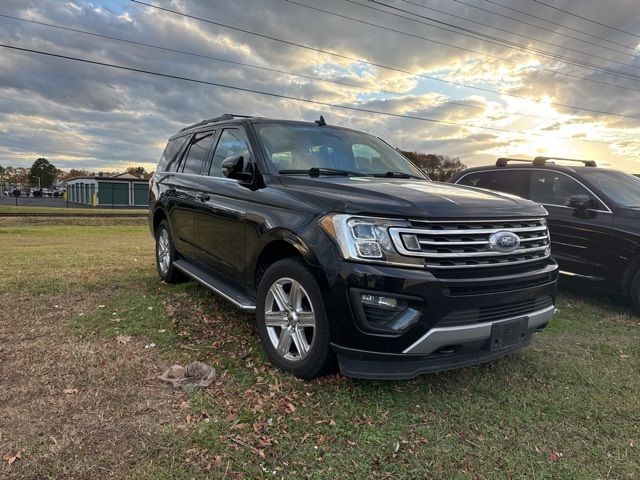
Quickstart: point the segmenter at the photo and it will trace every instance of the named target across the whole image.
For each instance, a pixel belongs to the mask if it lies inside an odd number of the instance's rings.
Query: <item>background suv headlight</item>
[[[330,214],[320,219],[320,224],[327,234],[336,242],[340,249],[342,257],[347,260],[351,260],[409,266],[424,266],[424,262],[419,258],[403,256],[398,253],[393,244],[388,231],[390,227],[409,227],[410,225],[407,221],[395,219],[356,216],[341,214]]]

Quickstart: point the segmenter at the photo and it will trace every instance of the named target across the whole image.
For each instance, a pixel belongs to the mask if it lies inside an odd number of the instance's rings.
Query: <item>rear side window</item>
[[[225,158],[240,155],[244,157],[244,165],[245,171],[249,168],[251,157],[247,140],[242,130],[238,129],[225,129],[220,136],[212,161],[210,168],[209,175],[215,177],[223,177],[221,165]]]
[[[207,158],[215,137],[214,132],[206,132],[194,136],[183,164],[182,173],[199,174],[202,172],[202,167]]]
[[[176,159],[177,154],[178,154],[186,140],[186,136],[182,136],[173,139],[168,142],[164,150],[159,163],[157,171],[167,171],[172,170],[172,166]]]
[[[494,190],[515,195],[520,196],[525,171],[509,170],[504,171],[494,171],[476,172],[464,176],[458,183],[464,185],[472,186],[485,189]]]

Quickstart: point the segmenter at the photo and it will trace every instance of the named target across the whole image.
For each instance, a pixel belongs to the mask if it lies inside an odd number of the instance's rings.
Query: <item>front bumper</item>
[[[464,326],[435,328],[431,330],[400,354],[375,352],[342,347],[338,345],[332,345],[338,357],[341,372],[350,377],[366,379],[409,379],[421,374],[465,367],[490,361],[513,353],[529,345],[535,332],[544,328],[557,310],[552,306],[522,317],[516,317]],[[491,335],[494,325],[513,321],[526,317],[527,329],[521,343],[504,349],[492,350],[490,344]],[[433,353],[451,346],[450,351],[441,353]]]
[[[453,369],[480,363],[510,354],[529,344],[535,332],[543,329],[554,315],[557,272],[557,265],[550,260],[526,271],[505,271],[474,277],[466,272],[463,277],[438,278],[428,271],[340,262],[333,271],[325,266],[328,283],[323,291],[332,330],[332,346],[337,355],[342,373],[353,377],[378,379],[410,378],[423,373]],[[358,302],[362,293],[404,299],[408,311],[419,313],[418,319],[407,328],[396,332],[371,329],[363,320],[363,310]],[[519,319],[524,338],[516,345],[501,350],[490,345],[493,327]]]

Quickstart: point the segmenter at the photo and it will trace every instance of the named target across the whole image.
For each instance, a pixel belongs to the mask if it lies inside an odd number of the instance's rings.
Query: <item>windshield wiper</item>
[[[307,169],[290,169],[280,170],[279,174],[285,175],[292,174],[307,174],[311,176],[316,177],[320,175],[332,175],[355,176],[363,176],[364,174],[354,171],[345,170],[329,168],[321,167],[314,167]]]
[[[385,173],[373,173],[369,175],[376,177],[397,178],[410,178],[421,179],[426,180],[426,178],[415,175],[397,171],[388,171]]]

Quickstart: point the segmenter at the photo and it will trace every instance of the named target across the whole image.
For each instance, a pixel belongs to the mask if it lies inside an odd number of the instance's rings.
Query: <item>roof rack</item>
[[[244,115],[230,114],[226,113],[222,115],[214,118],[201,121],[183,128],[179,131],[182,132],[194,128],[204,125],[221,121],[234,119],[235,118],[253,118],[250,116]]]
[[[502,157],[497,159],[496,164],[497,167],[506,167],[508,164],[508,162],[524,162],[531,163],[531,160],[524,159],[510,158]]]
[[[533,161],[533,165],[538,166],[542,166],[546,165],[547,161],[552,160],[557,160],[571,162],[576,162],[581,163],[588,167],[597,167],[596,161],[592,160],[575,159],[569,158],[558,157],[554,157],[536,156]]]

